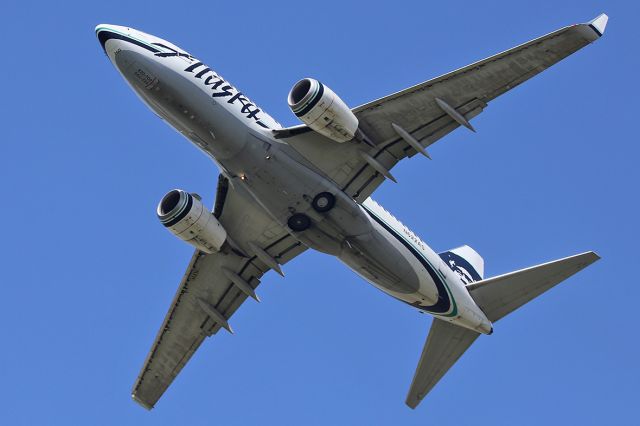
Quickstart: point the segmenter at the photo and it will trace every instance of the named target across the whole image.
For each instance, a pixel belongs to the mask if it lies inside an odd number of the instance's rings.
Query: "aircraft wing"
[[[603,34],[608,18],[603,14],[588,23],[569,26],[457,70],[358,107],[352,110],[358,119],[360,131],[376,146],[371,147],[364,143],[353,141],[342,143],[334,142],[303,125],[274,131],[275,137],[283,139],[339,185],[347,193],[361,203],[383,182],[385,177],[393,179],[389,171],[401,159],[415,155],[417,151],[406,141],[410,138],[424,149],[461,125],[472,128],[469,120],[482,112],[489,102],[596,40]]]
[[[206,254],[197,250],[194,254],[132,390],[133,399],[148,410],[152,408],[201,344],[205,338],[214,335],[222,328],[232,331],[227,321],[249,296],[257,298],[253,291],[259,284],[259,278],[271,268],[253,253],[250,242],[263,249],[280,264],[284,264],[307,249],[258,209],[247,199],[236,193],[225,178],[220,176],[214,213],[238,247],[212,254]],[[240,287],[231,279],[239,280],[231,274],[237,274],[247,285]]]

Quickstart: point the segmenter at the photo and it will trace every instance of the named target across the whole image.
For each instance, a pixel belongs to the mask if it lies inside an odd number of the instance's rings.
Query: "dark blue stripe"
[[[452,267],[450,261],[452,260],[456,266],[460,266],[470,274],[474,282],[483,280],[482,278],[476,270],[467,260],[460,256],[450,251],[446,251],[448,252],[439,253],[440,258],[455,272],[458,272],[455,267]]]
[[[417,307],[430,313],[443,314],[449,311],[451,304],[449,296],[444,284],[436,272],[421,254],[396,231],[381,220],[364,206],[363,207],[370,216],[373,219],[385,229],[410,251],[417,260],[422,264],[429,274],[436,286],[438,293],[438,301],[433,305],[429,306],[417,305]]]
[[[296,117],[301,117],[308,113],[318,102],[322,97],[324,93],[324,87],[322,83],[318,81],[319,87],[319,89],[315,96],[311,101],[302,111],[295,113]]]
[[[157,53],[162,51],[150,46],[139,41],[124,35],[104,29],[100,29],[97,34],[97,36],[102,47],[106,54],[105,44],[107,40],[113,39],[117,39],[129,42],[136,45],[144,48],[152,52]]]
[[[183,210],[173,219],[169,222],[162,224],[166,227],[170,227],[176,224],[186,216],[190,211],[192,207],[193,203],[193,198],[191,194],[187,193],[187,202]]]
[[[600,32],[594,25],[590,24],[589,23],[590,28],[594,30],[599,37],[600,37],[604,34]]]

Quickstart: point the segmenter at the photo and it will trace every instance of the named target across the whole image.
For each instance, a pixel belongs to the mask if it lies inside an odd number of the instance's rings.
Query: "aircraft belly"
[[[135,51],[124,50],[115,54],[115,61],[120,71],[134,91],[150,109],[209,156],[219,161],[234,157],[244,148],[247,139],[237,136],[246,134],[246,126],[242,125],[230,111],[220,105],[189,79],[167,68],[159,66],[153,59]]]
[[[336,256],[370,283],[394,297],[419,308],[439,305],[442,293],[421,260],[387,230],[368,215],[365,210],[336,186],[334,182],[296,160],[289,146],[250,129],[223,103],[219,103],[193,81],[168,68],[159,66],[153,59],[140,52],[124,50],[115,53],[115,62],[127,81],[142,100],[157,114],[213,159],[236,186],[240,186],[278,223],[306,246]],[[327,191],[336,197],[335,206],[329,211],[320,213],[314,210],[311,202],[316,195]],[[303,231],[292,231],[287,222],[295,213],[309,216],[311,225]]]
[[[372,230],[371,234],[348,239],[339,258],[353,270],[372,284],[387,293],[410,304],[418,306],[435,304],[438,299],[438,291],[430,276],[417,259],[403,246],[376,223],[372,222]]]

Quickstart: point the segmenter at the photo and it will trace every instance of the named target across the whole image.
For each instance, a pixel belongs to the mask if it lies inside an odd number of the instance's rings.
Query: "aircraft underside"
[[[608,19],[604,14],[587,23],[569,26],[478,62],[356,108],[350,108],[327,86],[311,77],[298,81],[289,93],[288,105],[303,124],[284,129],[244,94],[208,66],[170,42],[127,27],[100,24],[95,31],[106,54],[141,100],[156,114],[209,156],[221,170],[213,211],[203,205],[199,196],[176,188],[165,195],[157,207],[158,218],[170,232],[196,249],[131,394],[144,408],[152,408],[203,341],[223,329],[233,331],[228,319],[249,298],[260,301],[256,290],[263,275],[271,270],[283,275],[282,265],[309,249],[331,254],[375,287],[435,318],[405,403],[414,408],[480,334],[491,334],[498,320],[598,259],[596,253],[588,252],[495,277],[484,279],[484,260],[472,247],[464,246],[438,254],[398,220],[369,197],[385,181],[397,181],[390,170],[400,161],[418,154],[430,158],[427,147],[459,127],[475,131],[470,122],[495,98],[601,37]]]

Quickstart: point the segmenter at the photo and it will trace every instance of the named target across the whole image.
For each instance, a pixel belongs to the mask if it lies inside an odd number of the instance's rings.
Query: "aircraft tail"
[[[591,251],[505,274],[467,285],[467,289],[476,303],[483,311],[490,321],[495,322],[591,264],[601,258]]]
[[[592,251],[584,253],[468,284],[467,289],[476,303],[483,311],[489,320],[493,322],[497,321],[599,259],[598,255]],[[426,395],[478,337],[479,333],[450,323],[434,317],[433,322],[418,364],[406,401],[408,407],[415,408]]]
[[[438,254],[442,260],[455,272],[461,277],[465,284],[469,284],[473,282],[482,281],[484,274],[484,260],[475,250],[468,246],[466,245],[443,252]]]

